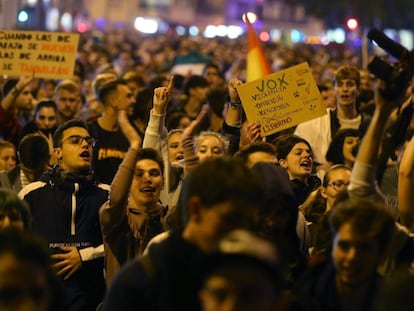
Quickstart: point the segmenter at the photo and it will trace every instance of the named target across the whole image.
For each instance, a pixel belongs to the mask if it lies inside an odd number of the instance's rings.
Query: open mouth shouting
[[[83,151],[80,155],[80,157],[84,160],[89,162],[90,160],[91,162],[91,153],[88,151],[87,150]]]
[[[300,167],[306,169],[304,170],[311,171],[312,169],[312,165],[313,163],[311,158],[309,158],[302,160],[300,163]]]
[[[140,192],[150,194],[154,194],[156,192],[156,188],[152,187],[143,187],[145,188],[141,188],[140,191]]]

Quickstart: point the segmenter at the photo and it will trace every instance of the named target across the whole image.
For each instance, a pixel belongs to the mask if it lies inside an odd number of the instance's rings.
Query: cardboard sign
[[[249,122],[260,122],[261,126],[261,137],[267,136],[296,125],[300,123],[326,114],[326,108],[310,69],[307,63],[303,63],[253,81],[238,86],[237,90],[247,117]]]
[[[33,75],[38,78],[59,79],[64,79],[73,77],[79,34],[52,32],[28,31],[12,31],[0,30],[0,72],[5,75],[10,76]]]

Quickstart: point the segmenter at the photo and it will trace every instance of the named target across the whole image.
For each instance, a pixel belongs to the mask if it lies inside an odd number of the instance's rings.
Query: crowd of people
[[[319,89],[327,114],[265,137],[260,136],[260,124],[247,119],[236,87],[246,82],[247,41],[181,37],[170,35],[141,37],[122,30],[114,30],[104,34],[93,32],[81,36],[73,78],[61,80],[40,79],[35,76],[3,77],[0,116],[0,310],[60,310],[64,311],[127,310],[253,310],[257,311],[284,310],[387,310],[409,297],[397,288],[413,282],[414,238],[414,146],[412,113],[414,81],[395,97],[383,96],[388,85],[360,67],[358,58],[351,50],[303,45],[290,47],[280,44],[263,44],[264,52],[274,72],[307,61]]]

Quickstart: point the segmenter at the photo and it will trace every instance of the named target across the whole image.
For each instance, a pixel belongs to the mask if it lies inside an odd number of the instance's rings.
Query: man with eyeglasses
[[[99,220],[99,208],[107,200],[110,186],[97,183],[91,169],[93,147],[95,143],[85,123],[76,119],[61,124],[53,135],[54,151],[59,163],[52,170],[45,172],[38,182],[31,183],[19,192],[19,196],[28,202],[33,216],[33,224],[34,230],[42,235],[47,242],[53,254],[51,257],[54,262],[54,266],[64,285],[66,295],[65,306],[70,310],[94,311],[102,299],[105,289],[105,285],[103,273],[103,244]]]

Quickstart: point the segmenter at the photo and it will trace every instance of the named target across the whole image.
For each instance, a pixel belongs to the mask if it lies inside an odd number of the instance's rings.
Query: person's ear
[[[288,168],[288,164],[286,160],[287,159],[280,159],[279,161],[279,165],[283,168],[287,169]]]
[[[54,148],[53,151],[54,155],[55,155],[57,160],[63,159],[62,158],[62,151],[60,147],[56,147],[58,148]]]
[[[326,199],[327,199],[328,195],[327,197],[327,188],[325,187],[321,187],[320,189],[320,193],[323,198]]]

